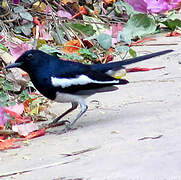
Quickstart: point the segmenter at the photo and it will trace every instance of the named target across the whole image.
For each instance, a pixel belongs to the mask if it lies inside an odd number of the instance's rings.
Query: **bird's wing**
[[[93,71],[90,67],[90,66],[77,63],[70,63],[69,67],[68,65],[66,61],[66,66],[52,75],[51,77],[51,81],[52,85],[58,89],[59,91],[67,93],[76,93],[81,91],[81,92],[89,90],[93,90],[97,91],[97,89],[106,87],[119,84],[125,84],[129,82],[126,80],[120,79],[116,79],[104,73],[96,71]]]

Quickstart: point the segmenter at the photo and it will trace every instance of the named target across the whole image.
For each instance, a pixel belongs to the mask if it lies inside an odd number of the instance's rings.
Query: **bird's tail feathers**
[[[139,57],[128,59],[121,61],[115,62],[104,64],[96,64],[91,66],[91,69],[95,71],[103,72],[109,74],[109,70],[110,72],[111,70],[116,72],[118,70],[125,67],[123,67],[123,66],[135,63],[141,61],[142,61],[158,56],[166,54],[171,52],[174,50],[164,50],[166,51],[162,51],[146,55],[141,56]]]

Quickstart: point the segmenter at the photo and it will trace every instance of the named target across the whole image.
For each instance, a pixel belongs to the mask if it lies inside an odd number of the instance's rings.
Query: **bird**
[[[66,111],[62,114],[53,120],[50,124],[55,124],[66,115],[76,109],[80,105],[81,110],[65,127],[62,131],[66,132],[72,128],[75,123],[86,111],[88,107],[85,101],[86,98],[96,93],[106,92],[110,91],[114,91],[118,89],[117,85],[124,85],[130,82],[125,79],[119,78],[115,78],[114,75],[120,70],[124,68],[124,66],[148,59],[168,53],[172,52],[174,50],[167,50],[154,53],[120,61],[103,64],[92,64],[90,65],[77,62],[62,60],[55,56],[50,55],[42,51],[33,49],[25,52],[13,63],[7,65],[5,68],[7,70],[11,68],[19,68],[23,70],[28,73],[32,82],[37,90],[43,95],[49,99],[57,102],[64,103],[71,103],[72,106]]]

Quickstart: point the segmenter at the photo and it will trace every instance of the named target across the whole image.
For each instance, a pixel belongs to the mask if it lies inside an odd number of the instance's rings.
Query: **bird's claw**
[[[53,121],[48,124],[51,126],[59,126],[67,124],[65,123],[69,123],[71,122],[67,120],[63,120],[58,122],[57,121]]]
[[[59,133],[61,134],[66,133],[72,129],[70,124],[67,124],[64,129],[62,129]]]

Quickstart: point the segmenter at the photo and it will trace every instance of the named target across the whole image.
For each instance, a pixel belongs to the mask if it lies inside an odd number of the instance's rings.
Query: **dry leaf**
[[[16,58],[12,56],[8,53],[4,51],[1,49],[0,50],[0,56],[3,60],[4,62],[8,64],[13,62],[17,59]]]
[[[18,133],[19,135],[26,136],[30,133],[34,131],[38,130],[38,125],[32,122],[27,124],[13,125],[12,128],[13,131]]]
[[[68,53],[75,53],[80,50],[80,49],[82,46],[79,40],[73,40],[69,41],[65,44],[63,49],[62,50],[63,52]]]

